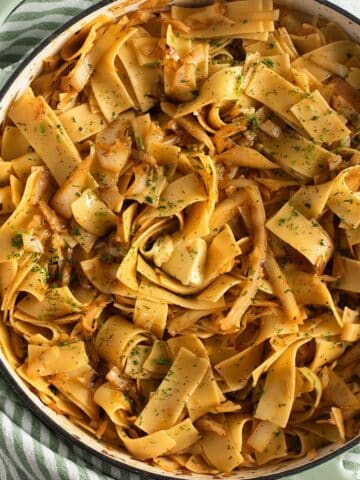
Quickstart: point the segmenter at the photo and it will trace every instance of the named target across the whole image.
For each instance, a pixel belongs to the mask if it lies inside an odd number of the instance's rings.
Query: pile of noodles
[[[43,71],[10,107],[1,132],[0,188],[0,286],[1,302],[0,345],[10,364],[46,404],[109,445],[125,449],[138,459],[149,460],[172,472],[181,469],[197,473],[226,472],[304,456],[315,457],[318,448],[331,442],[341,443],[358,434],[360,405],[360,151],[360,48],[336,24],[300,13],[274,9],[272,0],[237,0],[193,9],[149,2],[125,17],[119,7],[99,16],[76,32],[55,55],[44,60]]]

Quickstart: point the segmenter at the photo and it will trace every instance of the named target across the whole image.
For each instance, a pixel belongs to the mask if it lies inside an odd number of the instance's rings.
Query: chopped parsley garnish
[[[159,66],[161,62],[159,61],[161,60],[155,60],[144,64],[144,66],[149,67]]]
[[[237,95],[240,95],[241,91],[241,87],[244,80],[244,79],[243,75],[239,75],[237,79],[236,86],[236,91]]]
[[[274,62],[273,60],[269,58],[266,58],[260,61],[269,68],[273,68],[274,66]]]
[[[141,137],[137,136],[136,138],[136,142],[137,146],[140,150],[145,151],[145,146]]]
[[[169,359],[165,358],[159,358],[155,359],[155,362],[159,365],[170,365],[171,363]]]
[[[250,129],[255,129],[259,127],[260,123],[256,115],[254,113],[253,115],[249,115],[247,119],[247,127]]]
[[[22,235],[23,234],[19,233],[15,235],[11,238],[11,245],[16,248],[19,249],[23,247],[23,242]]]

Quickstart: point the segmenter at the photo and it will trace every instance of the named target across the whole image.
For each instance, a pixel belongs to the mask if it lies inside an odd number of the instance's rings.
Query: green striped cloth
[[[139,476],[119,469],[99,460],[88,453],[63,441],[53,433],[28,410],[20,399],[0,376],[0,480],[140,480]],[[17,62],[35,45],[61,24],[84,9],[94,4],[96,0],[26,0],[23,4],[16,9],[0,29],[0,68],[6,67]],[[343,480],[351,478],[360,480],[360,446],[345,455],[342,468],[338,471],[334,462],[292,478],[291,480]],[[337,5],[341,4],[360,16],[360,0],[337,0]],[[0,0],[0,7],[5,4],[9,0]]]

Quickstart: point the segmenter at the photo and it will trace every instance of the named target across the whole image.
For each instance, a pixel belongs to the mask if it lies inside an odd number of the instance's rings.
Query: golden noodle
[[[44,60],[44,70],[11,105],[2,128],[0,170],[0,239],[1,347],[10,364],[48,406],[107,443],[122,447],[140,460],[148,460],[168,470],[184,469],[196,473],[221,473],[302,456],[330,442],[343,442],[357,434],[360,409],[359,357],[360,321],[360,98],[360,50],[335,23],[284,9],[274,9],[272,0],[234,0],[195,8],[155,6],[154,2],[127,16],[101,15],[68,40],[56,56]]]

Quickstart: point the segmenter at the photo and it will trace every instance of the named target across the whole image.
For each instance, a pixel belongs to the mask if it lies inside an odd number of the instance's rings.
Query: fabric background
[[[68,444],[53,433],[28,410],[20,399],[0,376],[0,480],[140,480],[139,476],[119,469],[90,456],[87,452]],[[0,30],[0,67],[6,67],[20,60],[33,46],[67,20],[84,9],[96,3],[96,0],[25,0],[10,16]],[[352,478],[360,480],[360,445],[345,455],[343,466],[348,475],[344,474],[344,478]],[[360,17],[360,0],[335,0],[336,3]],[[304,475],[308,479],[325,480],[320,468]],[[336,478],[332,476],[329,480],[341,480],[336,473]],[[5,2],[9,0],[0,0],[0,5]]]

